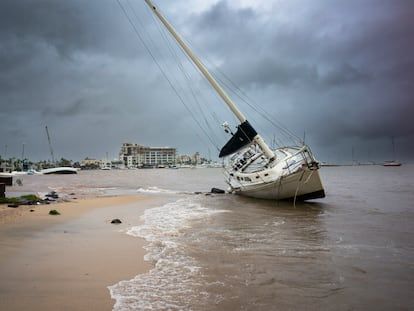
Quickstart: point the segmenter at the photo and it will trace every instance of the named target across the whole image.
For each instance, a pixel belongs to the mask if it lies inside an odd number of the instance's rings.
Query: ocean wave
[[[203,280],[202,268],[196,260],[189,255],[185,244],[192,221],[203,220],[217,213],[224,212],[220,210],[214,210],[206,208],[186,198],[163,206],[146,210],[143,216],[144,224],[127,229],[127,235],[144,238],[148,243],[145,247],[147,251],[144,259],[154,263],[154,267],[149,273],[138,275],[134,279],[123,281],[108,287],[111,296],[116,302],[113,309],[117,311],[124,310],[189,310],[194,301],[198,303],[208,303],[209,299],[218,297],[211,297],[204,289],[206,284]]]
[[[154,194],[188,194],[188,192],[179,191],[175,190],[164,189],[156,187],[149,187],[145,188],[141,188],[137,189],[137,192],[141,193]]]

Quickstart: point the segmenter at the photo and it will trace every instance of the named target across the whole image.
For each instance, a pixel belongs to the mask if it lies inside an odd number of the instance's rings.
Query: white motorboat
[[[103,163],[101,167],[101,170],[110,170],[112,169],[111,164],[110,162],[105,162],[107,163]]]
[[[245,116],[227,94],[196,55],[189,48],[172,26],[165,18],[151,0],[145,0],[150,9],[161,22],[174,38],[182,49],[204,76],[240,122],[235,133],[230,130],[228,124],[224,125],[226,132],[231,133],[232,137],[220,151],[219,157],[230,157],[229,163],[225,169],[226,181],[229,186],[229,192],[255,198],[266,199],[300,199],[305,200],[325,197],[325,192],[319,174],[319,164],[314,157],[309,147],[305,144],[297,146],[279,148],[274,150],[269,147],[259,133],[254,129]]]

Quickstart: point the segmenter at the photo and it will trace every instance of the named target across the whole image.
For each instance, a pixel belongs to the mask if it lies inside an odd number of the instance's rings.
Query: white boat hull
[[[392,161],[388,161],[390,162],[385,162],[383,165],[383,166],[388,167],[396,167],[401,166],[401,163],[400,162]]]
[[[233,189],[233,193],[249,197],[261,199],[282,200],[288,199],[305,200],[320,198],[325,197],[325,193],[319,174],[319,170],[307,170],[301,171],[282,177],[277,180],[254,185],[244,186],[237,189]]]
[[[259,199],[282,200],[290,199],[301,200],[306,200],[326,197],[319,173],[319,164],[313,157],[307,145],[300,147],[287,147],[276,149],[274,153],[279,155],[279,159],[271,164],[264,162],[264,167],[261,154],[256,154],[248,149],[235,155],[231,161],[227,171],[227,182],[230,187],[230,192],[241,195]],[[262,167],[254,166],[255,162],[262,163]]]

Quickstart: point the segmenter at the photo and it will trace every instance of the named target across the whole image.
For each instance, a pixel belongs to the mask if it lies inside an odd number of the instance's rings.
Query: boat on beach
[[[42,169],[40,172],[40,173],[45,175],[56,174],[77,174],[78,169],[77,168],[69,167],[52,167],[54,168]]]
[[[231,138],[220,151],[219,158],[230,157],[225,170],[226,182],[229,186],[229,192],[255,198],[276,200],[283,199],[306,200],[326,197],[319,173],[320,165],[312,153],[310,147],[304,144],[271,149],[262,137],[254,128],[221,86],[211,74],[201,61],[188,46],[151,0],[144,0],[151,10],[161,23],[169,32],[185,53],[203,75],[239,121],[235,133],[231,130],[227,123],[222,124],[226,132],[231,134]]]
[[[64,166],[60,166],[62,167],[54,167],[40,170],[40,174],[46,175],[55,174],[65,175],[70,174],[77,174],[78,170],[77,168],[70,167]],[[45,126],[46,133],[47,137],[53,165],[56,165],[55,159],[50,136],[49,131],[47,126]]]

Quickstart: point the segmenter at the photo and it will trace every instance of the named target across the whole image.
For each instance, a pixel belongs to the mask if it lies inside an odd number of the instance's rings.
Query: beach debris
[[[51,199],[49,198],[54,199],[58,199],[59,197],[59,195],[54,191],[52,191],[50,192],[45,195],[45,197]]]
[[[5,196],[6,184],[4,183],[0,183],[0,196],[1,198],[5,198]]]
[[[14,203],[12,204],[8,204],[8,207],[15,208],[19,207],[19,205]]]
[[[20,205],[34,205],[38,203],[43,201],[37,196],[32,194],[27,194],[29,195],[23,195],[19,197],[9,197],[1,198],[0,196],[0,204]],[[12,207],[16,207],[14,206],[9,206]]]
[[[60,213],[56,210],[50,210],[49,213],[49,215],[60,215]]]
[[[72,192],[73,193],[68,194],[71,195],[76,195],[76,194]]]
[[[34,209],[30,209],[30,212],[34,212],[35,210]]]
[[[113,219],[111,222],[111,224],[120,224],[123,222],[119,219]]]
[[[211,193],[219,194],[223,194],[226,192],[223,190],[218,188],[214,188],[214,187],[211,189]]]
[[[7,187],[8,186],[12,186],[13,184],[13,177],[11,176],[0,176],[0,183],[5,183]]]
[[[23,186],[23,183],[21,179],[17,179],[16,182],[17,185],[19,186]]]
[[[193,193],[197,195],[202,194],[202,192],[197,191]]]

